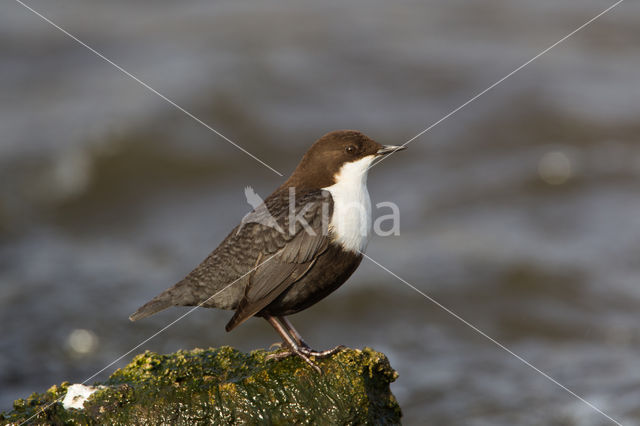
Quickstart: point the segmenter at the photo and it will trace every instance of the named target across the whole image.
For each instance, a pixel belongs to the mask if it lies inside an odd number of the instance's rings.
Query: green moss
[[[85,410],[65,410],[61,403],[69,384],[65,383],[51,388],[46,392],[15,401],[13,411],[1,414],[0,424],[19,423],[32,417],[31,424],[147,424],[255,423],[291,424],[325,423],[330,424],[361,423],[396,424],[400,422],[401,411],[388,386],[398,377],[384,355],[367,348],[362,351],[347,349],[327,359],[316,361],[324,373],[319,375],[296,356],[276,361],[266,361],[269,352],[257,351],[247,354],[228,347],[222,347],[217,349],[181,351],[168,355],[161,355],[148,351],[135,357],[129,365],[114,372],[105,383],[106,388],[96,391],[85,404]]]

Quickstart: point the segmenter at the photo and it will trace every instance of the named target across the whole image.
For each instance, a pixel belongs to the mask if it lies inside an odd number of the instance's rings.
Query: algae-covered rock
[[[65,408],[62,402],[70,387],[68,383],[52,387],[46,392],[15,401],[13,411],[0,414],[0,424],[18,424],[28,419],[30,424],[227,424],[231,423],[252,424],[260,423],[283,424],[300,423],[345,424],[363,423],[396,424],[400,422],[401,411],[389,388],[390,383],[398,377],[384,355],[367,348],[362,351],[347,349],[326,359],[316,361],[323,371],[320,375],[299,358],[291,357],[279,360],[266,360],[268,352],[259,350],[247,355],[228,346],[217,349],[182,351],[168,355],[161,355],[148,351],[135,357],[129,365],[116,371],[102,386],[92,389],[83,409]]]

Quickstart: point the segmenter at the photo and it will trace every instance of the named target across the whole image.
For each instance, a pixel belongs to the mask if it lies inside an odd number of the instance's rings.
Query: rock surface
[[[320,375],[295,356],[279,360],[266,360],[268,352],[260,350],[246,354],[229,347],[222,347],[217,349],[182,351],[167,355],[146,352],[135,357],[129,365],[116,371],[107,381],[95,385],[81,409],[67,408],[62,403],[70,388],[79,389],[78,385],[63,383],[41,394],[34,393],[26,399],[15,400],[13,411],[0,414],[0,424],[19,424],[27,420],[31,424],[227,424],[231,423],[254,424],[258,423],[295,424],[315,423],[330,424],[400,424],[401,410],[388,385],[398,377],[385,355],[366,348],[362,350],[347,349],[327,359],[316,361],[323,371]]]

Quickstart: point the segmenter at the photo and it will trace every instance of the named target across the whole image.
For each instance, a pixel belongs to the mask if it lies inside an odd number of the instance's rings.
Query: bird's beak
[[[390,154],[395,152],[398,151],[406,149],[406,146],[402,145],[398,146],[388,145],[383,145],[376,153],[377,156],[382,156]]]

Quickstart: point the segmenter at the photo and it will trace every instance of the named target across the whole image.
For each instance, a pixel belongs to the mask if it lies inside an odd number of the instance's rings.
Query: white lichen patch
[[[86,386],[82,384],[74,384],[69,386],[67,392],[63,401],[63,407],[66,409],[74,408],[75,409],[84,409],[84,402],[95,392],[100,389],[106,388],[103,386]]]

